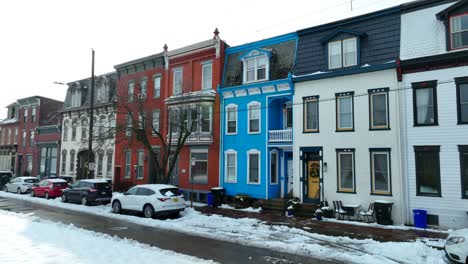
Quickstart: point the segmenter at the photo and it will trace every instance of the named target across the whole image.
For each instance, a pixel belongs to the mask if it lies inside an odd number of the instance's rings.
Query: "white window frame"
[[[243,61],[243,83],[251,83],[261,81],[265,81],[269,80],[269,69],[270,65],[269,58],[270,57],[265,54],[261,54],[263,55],[257,55],[250,57],[244,58]],[[265,58],[266,62],[265,69],[265,78],[263,79],[258,79],[258,60],[261,58]],[[254,60],[254,79],[249,81],[247,79],[247,61],[249,61],[250,60]]]
[[[348,67],[355,66],[358,64],[358,41],[356,37],[353,37],[349,38],[333,41],[328,42],[327,46],[328,54],[327,53],[328,59],[328,68],[331,69],[336,69]],[[346,64],[344,51],[344,47],[343,42],[353,41],[355,44],[355,62],[357,63],[351,64]],[[334,45],[338,44],[339,42],[340,48],[340,62],[339,66],[333,67],[331,63],[331,46]]]
[[[238,106],[235,104],[228,104],[226,107],[226,126],[225,124],[226,131],[226,135],[236,135],[238,130]],[[229,111],[230,109],[234,109],[235,116],[235,120],[232,122],[235,122],[235,132],[229,132],[228,127],[229,129]]]
[[[253,101],[247,104],[247,130],[248,134],[260,134],[262,130],[261,129],[261,103],[257,101]],[[252,132],[250,128],[250,120],[251,122],[250,115],[251,109],[249,109],[253,106],[258,106],[258,110],[259,112],[258,116],[259,127],[258,131]]]
[[[129,179],[127,178],[131,178],[132,165],[132,154],[130,150],[126,150],[125,152],[124,150],[124,159],[125,157],[124,165],[125,163],[124,172],[124,178]],[[129,158],[129,159],[126,158],[130,157]],[[128,171],[127,169],[128,166]]]
[[[61,168],[60,172],[64,174],[65,172],[66,174],[66,168],[67,162],[66,164],[67,158],[67,150],[63,149],[65,150],[62,150],[61,161]]]
[[[64,141],[68,141],[68,133],[70,121],[67,118],[65,121],[64,119],[63,126],[63,135],[62,140]]]
[[[237,153],[235,150],[231,149],[225,151],[225,182],[228,183],[237,183]],[[235,163],[234,166],[229,166],[234,168],[234,179],[230,180],[229,181],[228,166],[228,156],[230,155],[234,155],[234,159]]]
[[[386,91],[384,92],[379,92],[371,93],[369,94],[370,98],[370,119],[371,129],[388,129],[389,127],[389,118],[388,99],[388,92]],[[385,102],[386,118],[386,124],[384,125],[378,126],[374,125],[374,100],[374,96],[381,95],[385,95]]]
[[[126,127],[125,134],[127,137],[131,137],[132,135],[133,122],[132,118],[133,119],[131,114],[129,113],[127,113],[126,116],[126,125],[125,125]]]
[[[30,109],[26,108],[25,107],[24,112],[23,122],[26,124],[28,120],[28,116],[29,110]]]
[[[183,68],[178,68],[173,70],[173,95],[181,95],[183,92]],[[180,87],[176,86],[176,77],[179,73],[180,75]]]
[[[199,132],[204,134],[208,134],[212,133],[212,126],[213,120],[212,122],[213,116],[213,106],[211,105],[201,105],[199,109],[200,113],[200,119],[198,123],[199,124],[199,128],[198,130]],[[203,114],[202,109],[204,108],[209,108],[209,131],[202,131]]]
[[[70,153],[70,172],[73,176],[75,173],[75,168],[76,154],[75,150],[71,150]]]
[[[134,86],[135,88],[135,84],[134,80],[130,80],[128,83],[127,89],[128,95],[128,102],[133,102],[134,98],[135,91]]]
[[[247,184],[251,184],[260,185],[261,183],[261,153],[260,151],[255,149],[250,149],[252,150],[247,151]],[[251,182],[250,179],[250,155],[258,155],[258,182]]]
[[[36,107],[32,107],[34,108],[31,108],[31,122],[35,122],[36,118]]]
[[[71,134],[71,141],[76,141],[77,137],[77,131],[78,123],[78,119],[74,118],[73,120],[72,118],[71,125],[72,129]]]
[[[153,98],[159,98],[161,95],[161,75],[157,75],[153,76]],[[157,84],[159,85],[156,85]]]
[[[106,176],[108,177],[112,177],[113,175],[113,152],[112,150],[108,150],[106,153]]]
[[[338,180],[337,184],[338,184],[337,188],[338,192],[351,193],[355,193],[356,186],[355,177],[355,155],[354,151],[338,151],[337,154],[337,170]],[[341,188],[341,160],[340,156],[342,155],[351,155],[352,165],[352,180],[353,186],[351,189],[347,188]]]
[[[160,109],[153,109],[152,114],[152,126],[151,128],[153,137],[154,136],[156,136],[156,133],[155,135],[154,130],[158,131],[159,133],[160,129]],[[157,123],[157,128],[156,126]],[[158,122],[155,122],[156,121]]]
[[[147,94],[148,83],[148,79],[145,75],[145,77],[141,78],[140,83],[140,94],[142,98],[146,98]]]
[[[371,156],[371,180],[372,184],[371,189],[371,194],[378,195],[390,195],[392,194],[392,190],[391,185],[392,184],[391,179],[391,170],[390,155],[390,151],[384,151],[372,150],[371,148],[370,152]],[[376,182],[375,177],[375,164],[374,155],[376,154],[384,154],[386,155],[387,165],[387,172],[388,188],[386,191],[380,190],[376,190],[375,185]]]
[[[16,144],[17,144],[18,141],[18,137],[19,131],[17,127],[15,127],[14,130],[13,139],[13,143]]]
[[[138,150],[137,153],[137,165],[136,178],[137,180],[141,180],[144,179],[144,170],[145,152],[142,150]]]
[[[204,90],[211,90],[213,85],[212,82],[213,78],[213,73],[212,69],[213,69],[212,65],[212,61],[209,61],[202,63],[202,76],[201,89]],[[207,80],[205,80],[205,71],[208,70],[209,68],[209,77],[210,75],[209,82],[209,86],[205,86],[205,81],[209,81]]]
[[[270,170],[270,185],[278,185],[279,183],[279,152],[277,150],[274,150],[270,151],[270,162],[269,166]],[[276,182],[273,182],[271,176],[271,167],[272,155],[275,154],[276,156],[276,166],[275,170],[276,174]]]

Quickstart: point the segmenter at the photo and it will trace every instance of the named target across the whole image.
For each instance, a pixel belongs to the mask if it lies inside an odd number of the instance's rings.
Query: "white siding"
[[[409,202],[409,215],[413,209],[424,209],[428,210],[428,214],[439,215],[439,225],[449,227],[468,227],[468,201],[461,198],[461,184],[459,152],[457,145],[468,145],[468,125],[457,125],[456,85],[453,79],[457,77],[468,76],[468,66],[452,68],[409,74],[404,75],[403,83],[405,90],[405,103],[407,123],[407,147],[406,145]],[[413,147],[419,145],[440,145],[440,154],[441,186],[442,197],[432,197],[416,196],[415,156]],[[437,80],[438,126],[418,127],[413,127],[413,92],[411,88],[411,83],[424,81]]]
[[[386,200],[394,202],[392,215],[395,223],[399,224],[403,223],[404,209],[400,160],[399,125],[398,119],[399,112],[396,70],[390,70],[297,83],[296,82],[294,100],[294,162],[295,166],[294,175],[294,195],[302,198],[302,167],[299,158],[299,147],[323,146],[323,162],[327,163],[328,170],[323,174],[324,194],[324,199],[330,203],[335,200],[340,200],[346,203],[360,204],[363,208],[367,209],[368,205],[376,200]],[[371,195],[370,162],[369,148],[391,148],[391,162],[392,196]],[[389,104],[390,130],[376,131],[369,131],[369,102],[368,89],[382,88],[389,87]],[[337,192],[336,148],[355,148],[356,194],[351,194]],[[335,93],[354,91],[354,108],[355,132],[335,132],[336,126]],[[319,110],[319,133],[303,133],[303,118],[302,97],[320,95]]]

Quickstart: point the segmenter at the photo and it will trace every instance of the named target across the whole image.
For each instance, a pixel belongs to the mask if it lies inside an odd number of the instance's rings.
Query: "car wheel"
[[[45,194],[45,198],[48,199],[49,199],[49,193],[47,191]]]
[[[83,196],[81,200],[82,205],[88,205],[88,202],[86,196]]]
[[[33,197],[35,197],[36,196],[34,191],[31,191],[31,192],[30,196]]]
[[[153,218],[154,216],[154,210],[153,206],[149,205],[145,205],[143,209],[144,216],[147,218]]]
[[[66,195],[64,194],[62,194],[61,199],[63,203],[66,203],[68,201]]]
[[[116,214],[120,214],[121,212],[121,203],[117,200],[113,202],[112,207],[112,212]]]
[[[21,194],[22,193],[20,188],[17,189],[17,194]]]

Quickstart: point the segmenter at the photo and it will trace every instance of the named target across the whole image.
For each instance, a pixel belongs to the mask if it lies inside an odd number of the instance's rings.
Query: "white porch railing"
[[[292,129],[286,129],[282,130],[270,130],[269,133],[269,142],[292,142]]]

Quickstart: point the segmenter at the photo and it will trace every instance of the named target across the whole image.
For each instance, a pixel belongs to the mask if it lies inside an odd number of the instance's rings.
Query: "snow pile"
[[[335,237],[316,234],[303,230],[280,225],[268,225],[256,219],[248,218],[235,219],[215,215],[207,216],[191,208],[187,208],[179,219],[170,219],[166,220],[150,219],[129,215],[117,215],[112,213],[110,206],[86,206],[61,203],[59,199],[49,200],[0,192],[0,196],[16,198],[29,201],[93,214],[123,220],[142,225],[191,234],[224,241],[234,242],[245,245],[269,249],[288,253],[327,259],[333,259],[350,263],[393,263],[397,262],[404,263],[444,263],[444,253],[430,247],[419,241],[410,243],[392,242],[380,242],[372,240],[359,240],[346,237]]]
[[[220,207],[220,208],[234,210],[248,212],[252,212],[259,213],[261,212],[261,208],[255,208],[251,207],[240,209],[238,209],[232,206],[226,204],[222,204]]]
[[[5,264],[16,263],[71,263],[75,264],[94,263],[110,263],[116,264],[139,263],[176,263],[180,264],[199,263],[215,263],[209,261],[138,243],[132,240],[122,239],[99,233],[78,228],[71,225],[58,224],[26,215],[7,212],[0,210],[0,233],[1,263]]]

